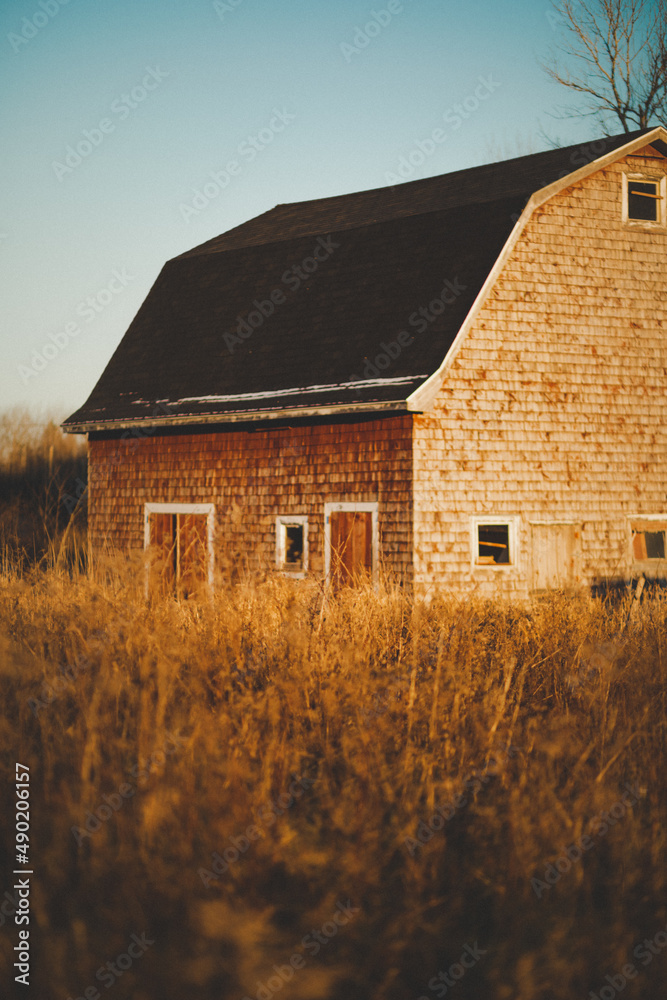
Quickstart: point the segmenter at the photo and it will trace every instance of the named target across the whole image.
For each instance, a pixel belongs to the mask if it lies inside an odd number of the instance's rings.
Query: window
[[[278,516],[276,520],[276,566],[284,573],[300,577],[304,576],[308,568],[308,519],[304,516]]]
[[[636,521],[631,524],[632,540],[632,551],[634,561],[659,560],[665,559],[665,533],[667,529],[667,521]]]
[[[494,567],[507,568],[513,566],[516,562],[516,526],[515,519],[487,519],[473,518],[471,543],[472,541],[473,567]]]
[[[150,587],[166,593],[174,592],[179,596],[188,596],[200,588],[202,583],[213,583],[213,550],[214,504],[188,504],[146,503],[144,509],[144,548],[151,551]]]
[[[665,178],[655,178],[646,177],[636,174],[625,174],[623,188],[623,221],[633,223],[664,226],[666,221],[665,204]]]
[[[658,203],[659,199],[658,184],[653,182],[628,181],[628,218],[634,220],[658,221]]]

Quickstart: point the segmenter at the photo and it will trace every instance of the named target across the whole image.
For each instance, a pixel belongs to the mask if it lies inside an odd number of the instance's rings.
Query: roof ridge
[[[245,243],[241,246],[223,247],[218,250],[214,248],[207,250],[201,249],[207,245],[203,244],[167,261],[169,263],[184,258],[188,259],[197,256],[204,256],[210,253],[230,253],[256,246],[267,247],[303,239],[310,236],[314,237],[358,230],[365,230],[375,226],[397,223],[409,218],[416,219],[422,217],[468,209],[483,205],[492,205],[505,201],[517,201],[522,196],[516,195],[504,195],[482,200],[477,199],[435,209],[431,208],[378,220],[356,222],[352,224],[342,225],[337,228],[324,228],[320,230],[310,230],[299,235],[290,234],[284,237]],[[229,236],[228,232],[220,235]]]
[[[506,159],[492,160],[487,162],[421,178],[417,178],[397,184],[384,185],[332,195],[326,195],[318,198],[280,203],[255,218],[260,217],[282,207],[291,207],[312,205],[322,202],[348,198],[357,195],[366,195],[397,188],[406,188],[412,185],[422,184],[430,180],[442,179],[460,174],[467,174],[502,164],[507,165],[521,161],[526,161],[549,153],[562,154],[570,150],[602,142],[613,142],[623,138],[629,143],[643,134],[647,134],[662,126],[653,126],[628,133],[623,133],[580,141],[564,146],[558,146]]]
[[[228,248],[219,246],[221,242],[239,242],[239,246],[269,245],[300,237],[289,234],[276,238],[271,234],[268,240],[256,231],[259,223],[268,226],[295,221],[288,217],[298,211],[304,218],[304,226],[309,213],[326,212],[335,213],[339,206],[349,205],[353,210],[371,199],[378,199],[376,213],[383,214],[382,198],[396,197],[410,203],[411,193],[427,192],[430,186],[455,184],[457,179],[465,179],[467,184],[486,173],[492,178],[502,169],[502,174],[519,177],[531,161],[552,157],[556,160],[576,151],[591,151],[592,155],[588,162],[592,162],[604,154],[605,148],[611,151],[652,132],[661,126],[654,127],[588,140],[507,159],[489,162],[400,183],[305,200],[280,203],[254,217],[187,250],[173,258],[192,257],[221,252]],[[356,226],[315,219],[302,235],[353,230]],[[457,204],[470,206],[496,201],[497,197],[480,198],[478,191],[473,190]],[[438,209],[410,211],[404,208],[395,210],[394,218],[404,218],[426,214]],[[390,219],[365,218],[357,226],[372,225]],[[581,165],[571,162],[572,173]],[[601,151],[591,147],[605,146]]]

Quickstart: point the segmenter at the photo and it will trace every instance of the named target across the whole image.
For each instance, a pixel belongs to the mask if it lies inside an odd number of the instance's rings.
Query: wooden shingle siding
[[[665,160],[651,149],[625,158],[556,195],[533,215],[445,378],[432,413],[415,416],[415,585],[422,590],[435,586],[524,595],[531,589],[531,522],[567,521],[581,525],[580,580],[589,584],[604,578],[627,578],[633,572],[628,518],[639,513],[656,514],[667,511],[667,232],[663,229],[643,230],[621,222],[622,172],[665,171]],[[518,517],[518,566],[504,571],[471,566],[470,524],[472,516]]]
[[[276,515],[307,515],[309,536],[309,571],[323,574],[324,503],[330,502],[377,502],[381,566],[390,576],[407,584],[411,581],[412,537],[412,416],[399,416],[372,421],[249,430],[223,430],[218,432],[101,439],[90,438],[89,453],[90,537],[94,552],[109,547],[121,551],[143,549],[144,503],[215,503],[216,567],[275,566]]]

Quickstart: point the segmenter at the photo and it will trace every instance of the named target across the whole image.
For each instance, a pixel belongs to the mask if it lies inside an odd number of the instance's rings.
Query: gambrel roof
[[[667,131],[658,127],[389,187],[278,207],[167,262],[86,403],[63,424],[65,430],[80,432],[148,425],[190,424],[386,410],[422,410],[533,210],[557,192],[614,160],[651,143],[667,156]]]

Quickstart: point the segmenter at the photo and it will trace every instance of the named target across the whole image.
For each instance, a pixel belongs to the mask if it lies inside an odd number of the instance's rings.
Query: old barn
[[[62,425],[89,438],[89,520],[92,551],[153,549],[165,556],[163,571],[183,584],[243,564],[340,581],[383,572],[422,593],[440,588],[521,596],[555,587],[567,588],[664,572],[667,522],[667,130],[656,128],[390,187],[278,207],[167,262],[86,403]]]

